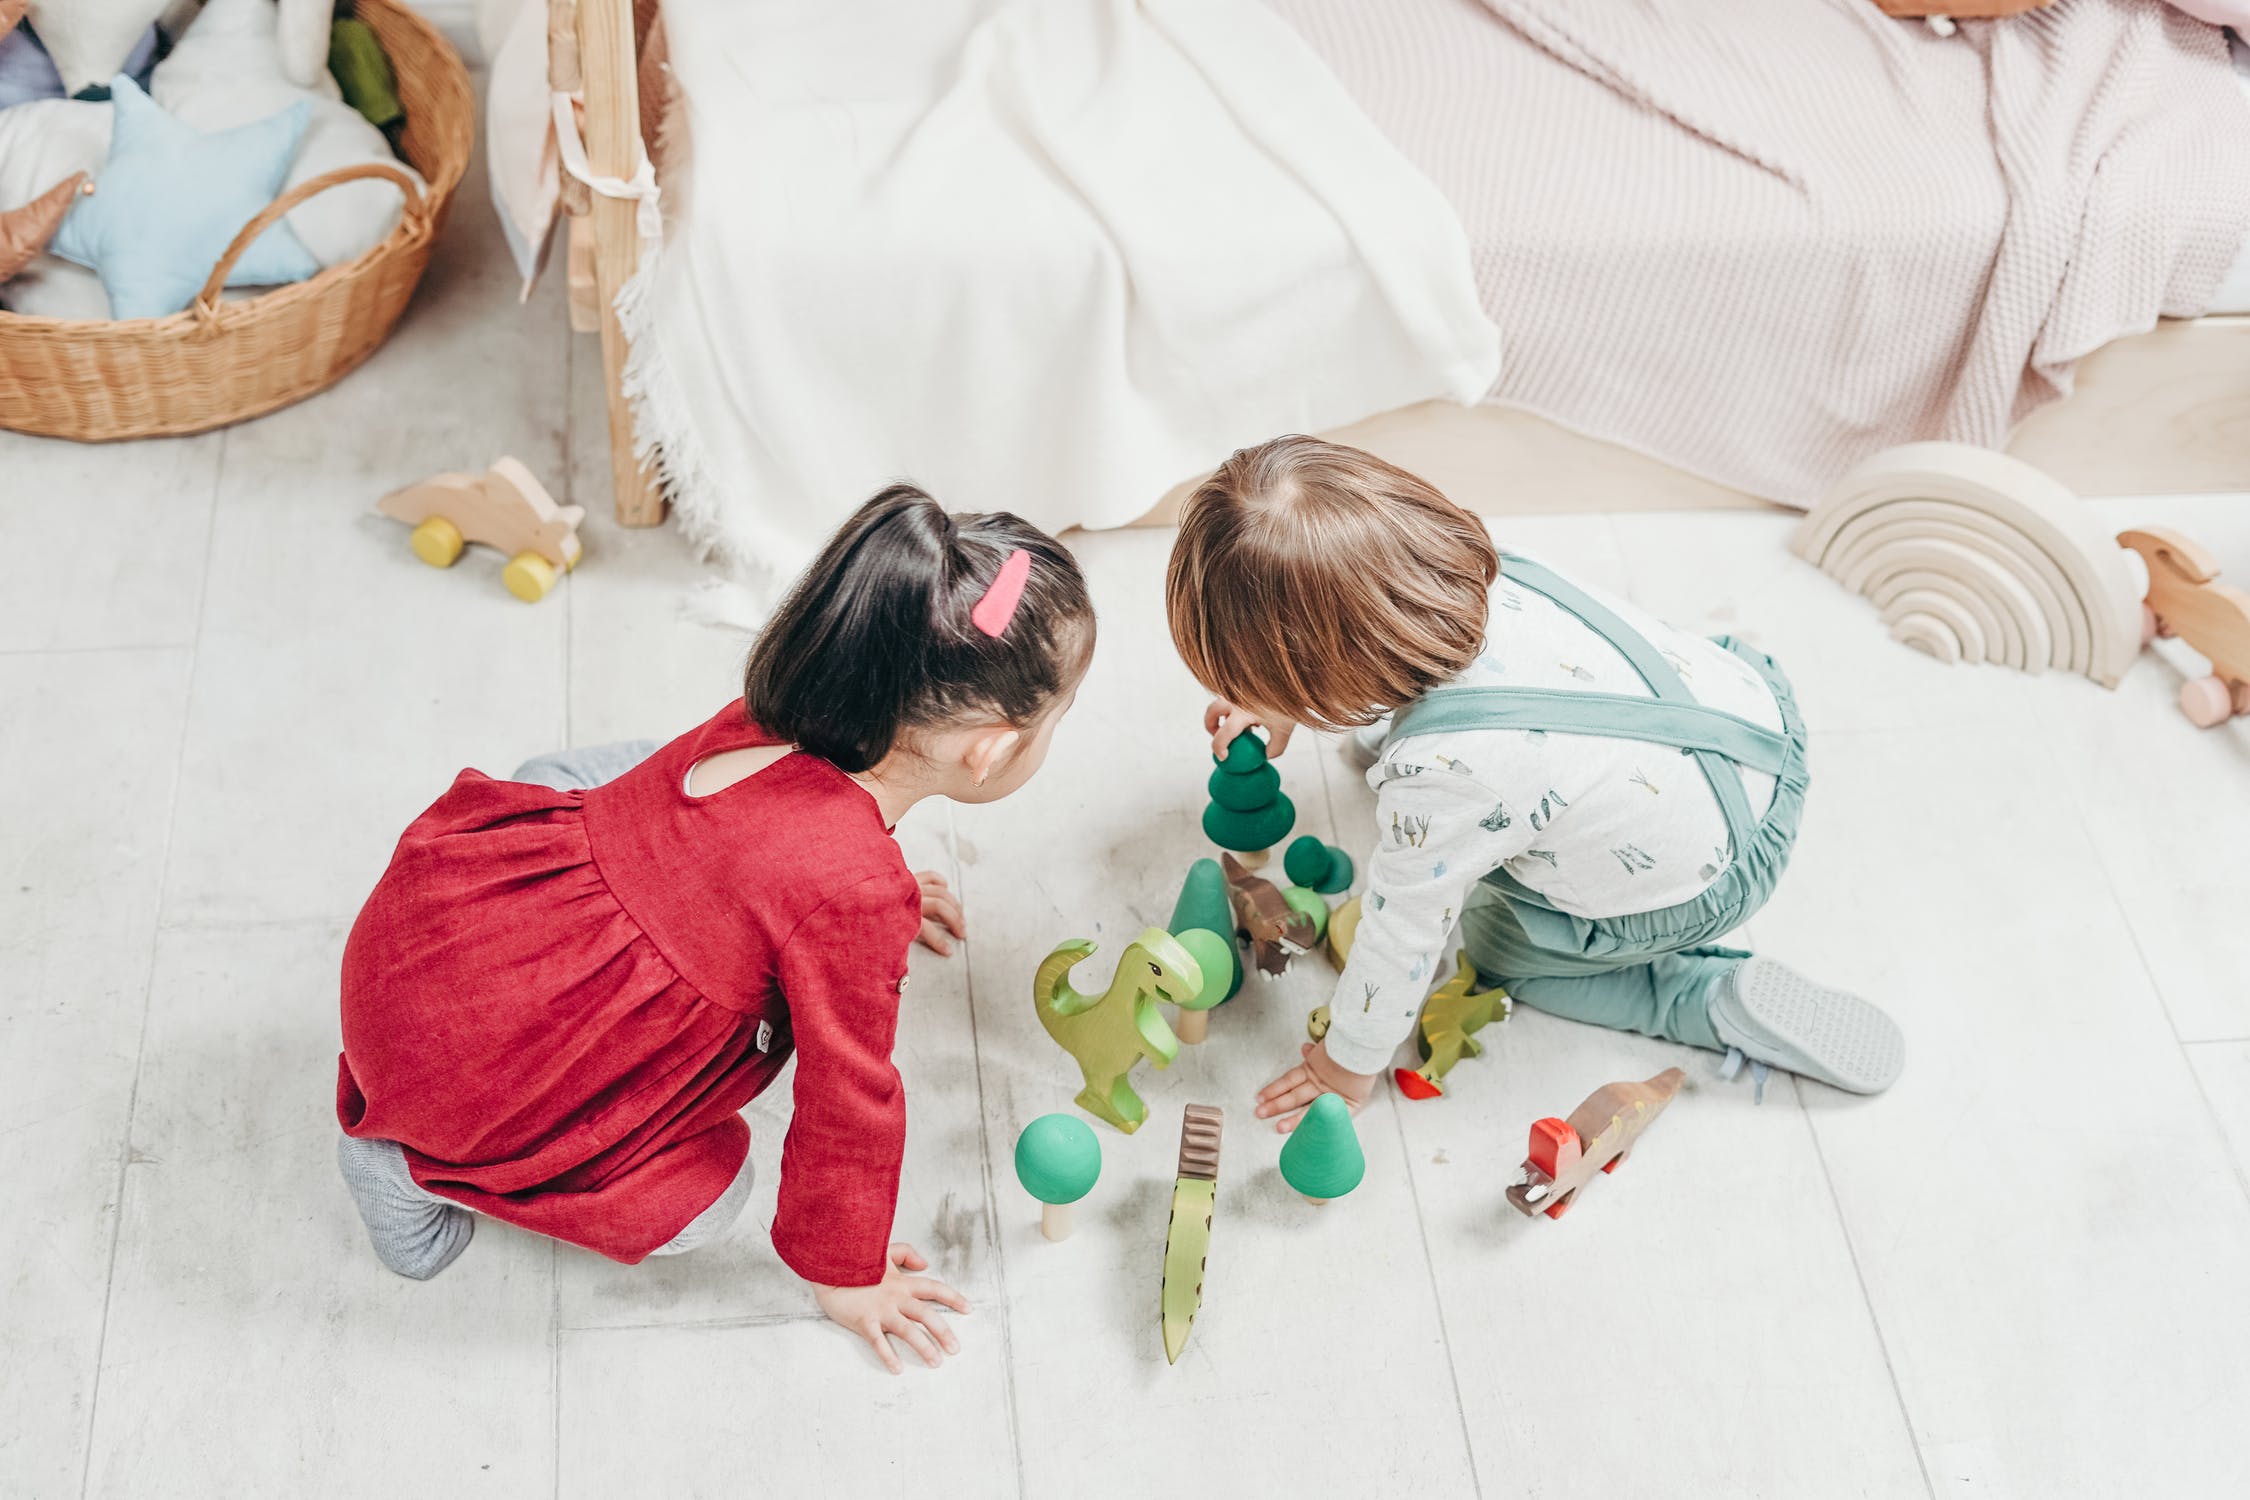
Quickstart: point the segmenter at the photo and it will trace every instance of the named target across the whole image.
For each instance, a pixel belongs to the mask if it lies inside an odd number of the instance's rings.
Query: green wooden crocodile
[[[1144,1056],[1161,1068],[1170,1065],[1180,1044],[1158,1008],[1159,1003],[1191,1004],[1199,998],[1204,978],[1195,960],[1180,942],[1161,928],[1150,927],[1127,946],[1107,990],[1094,996],[1076,992],[1066,981],[1071,970],[1097,951],[1095,942],[1073,939],[1057,946],[1039,966],[1034,981],[1034,1002],[1043,1028],[1080,1066],[1085,1086],[1074,1102],[1087,1111],[1130,1135],[1146,1120],[1146,1106],[1129,1083],[1128,1073]]]

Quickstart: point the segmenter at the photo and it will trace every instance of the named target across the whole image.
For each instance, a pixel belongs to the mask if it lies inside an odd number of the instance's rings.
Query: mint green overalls
[[[1784,726],[1781,734],[1695,701],[1673,667],[1638,631],[1575,586],[1530,560],[1503,553],[1503,576],[1550,599],[1609,641],[1647,683],[1654,698],[1521,687],[1451,687],[1435,690],[1397,714],[1391,737],[1485,729],[1519,729],[1622,738],[1668,745],[1696,759],[1724,814],[1732,858],[1713,886],[1691,901],[1652,911],[1588,919],[1558,910],[1503,868],[1486,875],[1463,912],[1464,947],[1479,976],[1499,982],[1522,1003],[1567,1018],[1724,1051],[1706,1016],[1712,987],[1748,953],[1714,943],[1763,906],[1785,866],[1797,832],[1808,779],[1804,726],[1790,684],[1772,659],[1726,636],[1714,640],[1753,667],[1772,688]],[[1737,765],[1775,776],[1776,790],[1763,820],[1752,816]]]

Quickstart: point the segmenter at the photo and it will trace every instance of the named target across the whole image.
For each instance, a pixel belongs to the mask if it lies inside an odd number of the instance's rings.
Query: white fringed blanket
[[[1498,336],[1479,305],[1465,237],[1453,209],[1369,122],[1302,38],[1252,0],[942,0],[875,6],[797,0],[665,0],[671,59],[688,109],[686,161],[667,159],[668,242],[624,298],[641,439],[660,448],[683,531],[768,577],[793,572],[858,501],[891,477],[912,477],[954,509],[1011,509],[1047,528],[1122,525],[1236,446],[1289,430],[1317,430],[1426,398],[1480,399],[1499,369]]]

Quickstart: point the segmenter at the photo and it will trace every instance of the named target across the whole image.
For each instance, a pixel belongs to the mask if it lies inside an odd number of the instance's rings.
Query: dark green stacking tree
[[[1282,791],[1279,774],[1268,762],[1263,741],[1247,731],[1232,741],[1223,760],[1215,757],[1216,767],[1207,784],[1211,800],[1202,818],[1205,835],[1222,848],[1244,855],[1262,854],[1282,842],[1294,824],[1294,806]]]

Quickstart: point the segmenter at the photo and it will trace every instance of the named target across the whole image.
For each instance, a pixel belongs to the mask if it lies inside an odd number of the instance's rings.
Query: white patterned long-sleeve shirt
[[[1499,728],[1417,735],[1392,741],[1368,776],[1377,797],[1378,834],[1351,954],[1330,1006],[1329,1056],[1353,1072],[1378,1073],[1413,1027],[1462,908],[1477,880],[1502,868],[1557,909],[1589,918],[1656,910],[1693,899],[1717,880],[1730,859],[1725,821],[1697,760],[1665,745],[1601,736]],[[1494,588],[1486,649],[1452,686],[1516,686],[1653,697],[1633,666],[1603,637],[1541,594],[1503,579]],[[1778,731],[1781,717],[1770,688],[1750,665],[1711,641],[1675,629],[1624,602],[1579,584],[1657,647],[1699,701]],[[1762,816],[1774,794],[1773,777],[1739,769],[1752,814]]]

